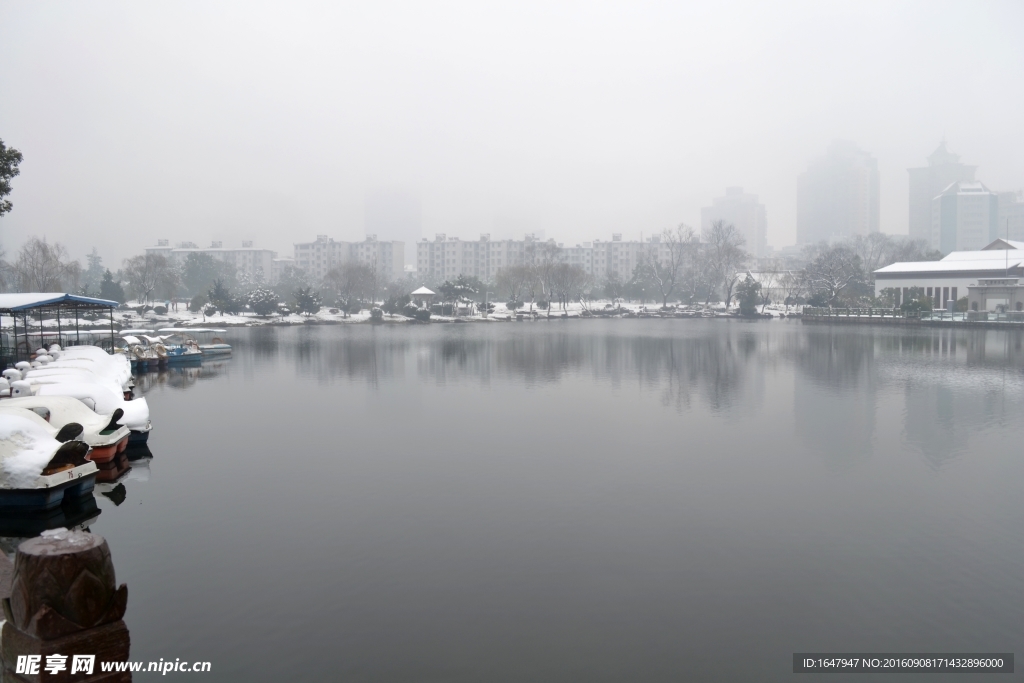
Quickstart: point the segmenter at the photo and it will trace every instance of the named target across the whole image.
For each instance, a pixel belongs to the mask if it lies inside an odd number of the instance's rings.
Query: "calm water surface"
[[[214,681],[578,681],[790,680],[793,651],[1024,651],[1024,429],[1024,352],[1020,335],[995,331],[962,332],[691,320],[614,320],[482,325],[304,327],[231,331],[232,359],[139,380],[155,416],[147,481],[129,480],[120,506],[101,496],[102,513],[92,528],[109,540],[120,580],[128,583],[133,659],[211,660]]]

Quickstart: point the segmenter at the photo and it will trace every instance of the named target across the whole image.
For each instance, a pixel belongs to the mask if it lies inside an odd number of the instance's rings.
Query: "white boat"
[[[232,348],[230,344],[225,343],[221,335],[226,333],[226,329],[202,328],[165,328],[157,331],[162,334],[186,331],[196,337],[199,342],[199,347],[203,354],[207,356],[220,355],[227,355],[232,352]]]
[[[175,329],[175,331],[162,335],[160,339],[168,354],[168,364],[176,365],[200,362],[203,354],[198,341],[188,330]],[[159,331],[163,333],[169,331],[165,329]]]
[[[73,440],[62,442],[55,439],[51,427],[40,417],[29,410],[11,410],[0,412],[0,508],[50,509],[60,505],[66,499],[76,499],[91,496],[98,468],[87,456],[89,448],[84,442]]]
[[[0,402],[0,412],[15,410],[29,410],[39,415],[52,427],[58,431],[70,424],[77,424],[83,426],[83,432],[76,438],[87,443],[92,449],[89,456],[94,462],[106,462],[112,460],[116,454],[122,452],[126,449],[130,435],[130,429],[117,423],[124,415],[116,411],[112,414],[99,414],[91,410],[81,401],[75,398],[66,396],[30,396],[10,399]]]
[[[96,413],[102,415],[111,415],[118,409],[122,409],[122,416],[118,423],[130,429],[129,444],[145,442],[152,428],[148,404],[144,396],[126,401],[123,394],[107,385],[95,382],[77,381],[62,381],[54,383],[33,385],[23,380],[11,383],[13,396],[68,396],[79,400]]]

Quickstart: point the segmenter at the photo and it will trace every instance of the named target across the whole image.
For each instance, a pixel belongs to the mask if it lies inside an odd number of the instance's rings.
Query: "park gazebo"
[[[410,296],[413,302],[418,306],[425,308],[429,308],[436,293],[424,286],[422,286],[411,293]]]
[[[27,359],[35,349],[57,342],[63,346],[81,344],[83,335],[91,342],[96,330],[80,330],[81,314],[108,311],[110,344],[112,350],[115,332],[114,328],[113,311],[119,304],[115,301],[64,293],[0,293],[0,327],[4,322],[3,317],[10,316],[14,322],[12,336],[0,335],[0,366]],[[45,325],[47,320],[55,321],[55,325]]]

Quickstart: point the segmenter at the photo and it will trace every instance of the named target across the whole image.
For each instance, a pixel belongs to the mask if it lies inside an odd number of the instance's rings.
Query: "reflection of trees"
[[[725,325],[703,325],[700,334],[690,336],[597,334],[581,328],[544,329],[535,324],[524,330],[502,325],[500,329],[469,330],[465,328],[420,334],[401,329],[394,333],[366,328],[345,331],[334,328],[307,328],[280,344],[292,352],[299,374],[325,381],[335,378],[365,381],[373,385],[412,370],[420,380],[441,384],[459,382],[488,383],[492,377],[512,378],[529,384],[558,383],[568,376],[589,375],[617,387],[625,382],[639,382],[645,389],[662,392],[662,402],[682,410],[699,395],[715,410],[730,406],[758,349],[757,335],[753,331],[725,329]]]

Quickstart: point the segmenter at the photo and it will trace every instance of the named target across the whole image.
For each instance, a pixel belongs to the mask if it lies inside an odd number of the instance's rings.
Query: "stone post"
[[[1,650],[3,665],[3,680],[12,682],[61,681],[119,683],[132,680],[129,672],[103,673],[99,662],[126,661],[129,655],[129,632],[122,619],[127,605],[127,585],[116,586],[114,569],[107,543],[101,536],[86,532],[57,529],[22,543],[17,550],[9,598],[3,599],[3,608],[7,621],[3,625]],[[92,673],[81,672],[72,673],[74,655],[95,655]],[[40,657],[36,672],[17,672],[18,657]],[[47,672],[46,667],[50,662],[64,665],[60,670]]]

